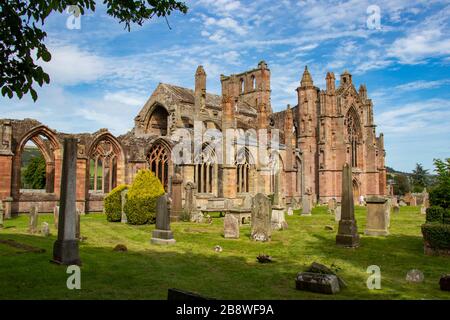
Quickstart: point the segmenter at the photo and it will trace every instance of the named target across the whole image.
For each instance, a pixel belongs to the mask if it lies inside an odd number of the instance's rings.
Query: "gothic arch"
[[[144,123],[145,132],[149,134],[154,134],[160,136],[166,136],[169,132],[169,117],[170,113],[164,105],[160,103],[154,103],[149,109],[146,116]]]
[[[236,167],[236,183],[237,181],[236,189],[237,193],[248,193],[255,189],[255,161],[253,156],[247,147],[242,147],[237,151],[237,155],[235,163]]]
[[[171,146],[166,140],[162,139],[156,139],[152,144],[147,151],[147,156],[146,157],[149,168],[159,179],[164,187],[167,192],[169,189],[169,178],[173,173],[173,169],[171,155]]]
[[[278,183],[279,192],[282,193],[284,188],[282,186],[282,182],[284,181],[283,177],[284,165],[281,155],[277,151],[273,151],[270,156],[269,161],[269,166],[271,170],[270,188],[270,192],[272,193],[276,191],[276,186]]]
[[[60,169],[59,167],[61,159],[61,146],[57,137],[56,133],[45,125],[39,125],[29,130],[20,140],[15,149],[14,155],[13,179],[12,194],[17,197],[20,193],[21,181],[21,174],[22,156],[24,148],[28,141],[32,141],[38,148],[45,160],[46,164],[46,178],[45,193],[54,193],[58,185],[58,181],[56,181],[56,176],[55,171]],[[43,137],[48,140],[48,144],[44,141]]]
[[[354,106],[351,106],[348,110],[345,117],[344,121],[346,142],[347,143],[348,163],[353,167],[357,167],[360,165],[359,152],[360,146],[362,142],[362,131],[360,118]]]
[[[95,137],[94,140],[90,145],[87,154],[88,157],[87,170],[88,179],[86,179],[88,186],[87,191],[92,192],[108,193],[118,185],[124,182],[125,173],[124,171],[125,165],[124,167],[125,156],[121,145],[117,139],[109,132],[103,132]]]
[[[214,194],[217,192],[218,160],[215,152],[214,147],[207,143],[203,143],[201,154],[196,155],[195,164],[196,162],[194,173],[194,179],[197,186],[197,193]]]

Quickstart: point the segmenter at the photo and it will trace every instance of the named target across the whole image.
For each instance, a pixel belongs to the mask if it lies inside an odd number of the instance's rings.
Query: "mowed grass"
[[[249,240],[250,226],[242,226],[240,239],[232,240],[223,238],[223,218],[214,217],[212,225],[181,222],[171,224],[177,243],[171,246],[160,246],[149,244],[154,225],[136,226],[107,222],[103,214],[91,214],[81,217],[81,234],[88,239],[80,244],[80,254],[83,265],[81,269],[81,290],[68,290],[66,286],[67,276],[65,267],[50,263],[56,230],[52,229],[53,236],[27,235],[28,217],[24,215],[5,221],[5,229],[0,229],[0,239],[11,239],[45,249],[46,253],[29,253],[0,244],[0,299],[167,299],[167,289],[173,287],[196,292],[203,295],[219,299],[450,299],[450,292],[440,291],[438,282],[441,274],[450,272],[450,257],[424,256],[420,226],[425,220],[418,207],[402,207],[400,213],[391,215],[391,235],[387,237],[371,237],[363,235],[366,218],[365,208],[357,208],[356,214],[361,241],[361,246],[355,250],[336,247],[335,240],[337,225],[324,207],[316,207],[311,217],[301,217],[297,211],[294,216],[286,216],[290,229],[283,231],[274,231],[271,243],[258,243]],[[295,277],[298,272],[303,271],[314,261],[330,266],[334,265],[340,268],[338,273],[348,284],[348,288],[335,295],[323,295],[295,290]],[[369,275],[366,271],[369,265],[378,265],[381,269],[381,290],[369,290],[365,284]],[[410,269],[419,269],[425,274],[425,282],[418,284],[408,284],[404,278]],[[255,257],[261,253],[272,255],[274,262],[269,264],[259,264]],[[116,244],[126,244],[129,252],[113,252]],[[48,221],[53,228],[51,215],[41,215],[38,222]],[[220,245],[224,250],[220,253],[214,252],[215,245]],[[335,231],[325,231],[325,225],[334,225]]]

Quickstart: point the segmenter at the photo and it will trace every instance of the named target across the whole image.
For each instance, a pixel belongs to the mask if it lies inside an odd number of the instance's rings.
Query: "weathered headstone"
[[[294,213],[293,214],[293,209],[290,205],[288,208],[287,214],[288,216],[292,216]]]
[[[191,211],[190,217],[190,221],[192,222],[199,223],[203,223],[204,217],[203,213],[200,211]]]
[[[302,197],[302,211],[301,215],[304,216],[310,216],[311,214],[311,198],[310,200],[311,195],[308,194],[304,194]]]
[[[29,217],[29,228],[28,232],[32,234],[38,232],[38,208],[36,205],[32,205],[30,208]]]
[[[178,221],[182,215],[183,214],[182,197],[182,188],[183,178],[181,174],[177,172],[178,173],[175,173],[171,180],[171,193],[170,193],[172,201],[171,213],[171,217],[172,221]]]
[[[56,230],[58,230],[58,226],[59,214],[60,207],[59,206],[55,206],[53,210],[54,224]]]
[[[439,282],[440,286],[440,289],[443,291],[450,291],[450,274],[446,274],[448,275],[442,275]]]
[[[385,236],[389,234],[388,227],[389,229],[390,211],[390,207],[388,199],[383,197],[372,196],[366,198],[367,208],[367,219],[365,233],[366,235],[379,236]]]
[[[342,178],[341,211],[341,218],[339,222],[339,226],[338,233],[336,237],[336,244],[340,246],[349,247],[355,247],[359,246],[359,235],[357,229],[357,224],[355,219],[354,208],[353,192],[352,175],[352,168],[346,163],[343,168],[342,174]]]
[[[393,213],[398,213],[400,209],[398,208],[400,208],[398,202],[395,206],[394,204],[392,208],[393,209]]]
[[[8,197],[3,200],[3,201],[4,219],[6,220],[11,219],[12,209],[12,205],[13,199],[12,197]]]
[[[170,205],[171,199],[165,194],[157,198],[156,211],[156,225],[155,229],[152,233],[151,243],[158,244],[173,244],[177,241],[173,237],[173,233],[170,229]]]
[[[127,217],[124,209],[126,204],[127,198],[128,189],[125,189],[121,191],[121,223],[127,223]]]
[[[251,222],[251,239],[258,241],[271,241],[271,220],[272,208],[270,199],[263,194],[259,192],[253,199],[252,205]]]
[[[187,182],[185,186],[185,203],[184,207],[186,212],[190,215],[195,209],[196,211],[196,203],[195,199],[194,194],[195,185],[191,182]]]
[[[227,238],[231,238],[235,239],[239,238],[239,220],[234,215],[230,214],[226,214],[224,220],[224,237]]]
[[[64,149],[62,168],[60,195],[60,209],[58,223],[58,237],[54,244],[53,251],[53,261],[59,264],[70,265],[80,265],[78,241],[75,236],[77,220],[76,203],[76,184],[77,162],[77,138],[64,138]]]
[[[272,230],[284,230],[288,228],[288,225],[285,219],[285,215],[284,210],[272,210],[271,224]]]
[[[335,198],[333,198],[328,200],[328,212],[333,215],[335,215],[337,204],[337,202]]]
[[[341,220],[341,205],[337,205],[335,212],[335,221],[338,222]]]
[[[402,200],[399,201],[399,206],[403,206],[401,207],[406,206],[408,205]]]
[[[48,236],[50,235],[50,231],[49,224],[47,222],[43,222],[42,226],[41,231],[42,234],[47,237]]]
[[[307,272],[302,272],[297,275],[296,280],[296,289],[298,290],[314,292],[328,294],[334,294],[339,292],[340,288],[338,278],[334,275],[330,274],[326,274]]]

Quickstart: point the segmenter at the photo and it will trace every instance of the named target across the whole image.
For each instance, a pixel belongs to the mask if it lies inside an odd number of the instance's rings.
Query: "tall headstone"
[[[191,182],[187,182],[185,186],[185,203],[184,208],[186,212],[190,215],[192,214],[192,212],[196,210],[196,204],[194,194],[195,185]]]
[[[387,198],[374,196],[366,197],[367,211],[367,219],[365,233],[366,235],[379,236],[385,236],[389,234],[388,230],[390,221],[390,202]]]
[[[311,203],[312,203],[311,199],[311,195],[310,195],[306,193],[302,196],[302,211],[301,215],[304,216],[310,216],[311,214]]]
[[[173,233],[170,229],[170,211],[171,199],[165,194],[157,198],[156,211],[156,224],[155,229],[152,233],[151,243],[158,244],[173,244],[177,241],[173,237]]]
[[[239,219],[232,214],[226,214],[224,220],[224,236],[225,238],[229,238],[238,239],[240,234],[239,225]]]
[[[285,219],[285,214],[284,210],[272,210],[271,224],[272,230],[284,230],[288,228],[288,225]]]
[[[121,223],[127,223],[127,217],[124,209],[126,204],[127,198],[128,189],[125,189],[121,191]]]
[[[251,239],[258,241],[271,241],[271,220],[272,208],[270,199],[263,194],[259,192],[253,199],[252,205],[251,222]]]
[[[338,222],[341,220],[341,205],[339,205],[341,204],[337,205],[335,212],[335,221]]]
[[[43,222],[41,230],[41,232],[44,236],[48,237],[50,235],[50,231],[49,224],[47,222]]]
[[[355,218],[354,210],[354,206],[352,176],[352,168],[346,163],[343,168],[342,175],[342,183],[341,206],[341,218],[339,224],[338,233],[336,237],[336,244],[340,246],[349,247],[358,247],[360,239],[357,230],[357,224]]]
[[[53,210],[54,224],[56,230],[58,230],[58,226],[59,214],[60,207],[59,206],[55,206]]]
[[[29,233],[33,234],[37,232],[38,232],[38,208],[36,205],[32,205],[30,208],[29,217]]]
[[[76,183],[77,161],[77,138],[64,138],[64,149],[61,177],[60,200],[60,208],[58,226],[58,237],[54,244],[53,251],[53,261],[59,264],[68,265],[81,265],[81,261],[79,255],[79,245],[76,236],[77,215],[76,208]]]
[[[171,192],[172,206],[171,213],[171,217],[172,221],[178,221],[183,212],[182,201],[182,187],[183,179],[181,175],[182,174],[177,173],[172,177],[171,186],[172,184]]]

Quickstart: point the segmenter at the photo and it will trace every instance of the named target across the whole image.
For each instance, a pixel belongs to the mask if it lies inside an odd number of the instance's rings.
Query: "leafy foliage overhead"
[[[95,11],[95,0],[1,0],[0,16],[0,86],[2,95],[11,98],[15,95],[20,98],[29,93],[35,102],[38,97],[33,85],[36,81],[39,86],[50,83],[50,77],[36,62],[40,59],[45,62],[51,61],[51,55],[44,43],[47,34],[42,29],[46,20],[53,11],[61,13],[69,6],[77,6],[81,15],[88,11]],[[173,11],[187,12],[187,6],[182,2],[174,0],[103,0],[108,14],[125,24],[125,28],[129,31],[131,24],[142,25],[145,21],[155,17],[167,17]]]

